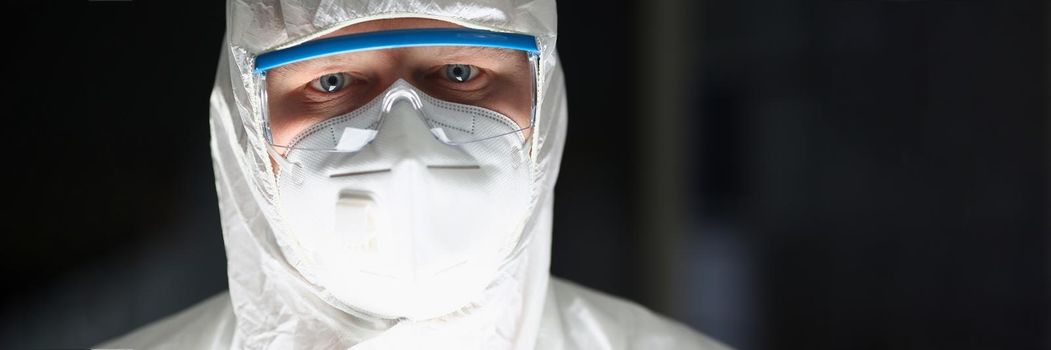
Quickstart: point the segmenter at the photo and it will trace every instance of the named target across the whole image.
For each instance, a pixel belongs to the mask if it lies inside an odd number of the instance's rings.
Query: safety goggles
[[[359,148],[343,145],[367,143],[382,126],[384,113],[402,96],[421,109],[420,115],[437,138],[448,144],[461,144],[484,140],[522,131],[534,126],[536,115],[539,51],[536,39],[528,35],[459,28],[428,28],[371,32],[327,38],[261,54],[255,58],[253,71],[257,84],[266,141],[276,149],[298,149],[335,152],[351,152]],[[328,132],[331,140],[302,145],[300,141],[307,133]],[[499,118],[506,127],[483,127],[478,118]],[[428,113],[427,106],[440,106],[440,110],[454,110],[460,113]]]

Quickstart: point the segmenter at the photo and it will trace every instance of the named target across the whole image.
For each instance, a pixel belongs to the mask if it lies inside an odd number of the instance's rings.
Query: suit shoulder
[[[559,311],[560,321],[567,341],[577,344],[581,348],[630,349],[729,349],[729,347],[702,334],[685,325],[657,314],[635,303],[590,289],[562,279],[551,278],[549,297],[553,297]]]
[[[228,291],[211,297],[175,314],[141,327],[123,336],[110,340],[94,348],[138,348],[161,349],[199,349],[228,347],[232,338],[235,322]]]

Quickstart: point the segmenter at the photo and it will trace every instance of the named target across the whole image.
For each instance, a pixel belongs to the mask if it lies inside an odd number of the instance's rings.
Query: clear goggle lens
[[[414,96],[408,97],[420,106],[420,115],[438,138],[446,143],[459,144],[484,140],[532,128],[535,118],[537,82],[537,52],[533,50],[472,44],[465,45],[407,45],[383,48],[361,48],[311,57],[256,70],[260,99],[265,107],[263,113],[267,141],[278,150],[303,149],[338,152],[355,150],[345,144],[367,142],[382,126],[387,103],[408,91]],[[333,142],[314,142],[306,146],[301,142],[302,136],[327,128]],[[477,118],[499,118],[506,127],[480,127]],[[430,32],[474,33],[481,31],[463,30],[434,30]],[[458,113],[429,113],[433,108]]]

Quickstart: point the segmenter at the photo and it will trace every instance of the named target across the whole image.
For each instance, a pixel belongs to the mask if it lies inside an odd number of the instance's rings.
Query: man
[[[722,349],[720,344],[635,305],[549,276],[552,200],[567,123],[563,76],[555,52],[556,18],[554,1],[334,1],[233,1],[229,4],[224,48],[211,101],[212,148],[228,264],[230,291],[103,346],[152,348],[475,349]]]

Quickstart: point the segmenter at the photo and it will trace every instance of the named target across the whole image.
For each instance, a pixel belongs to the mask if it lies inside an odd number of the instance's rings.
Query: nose
[[[423,113],[417,106],[411,98],[399,96],[385,104],[380,127],[374,139],[376,143],[389,147],[396,145],[406,151],[417,153],[434,148],[449,147],[435,137],[425,119]]]

